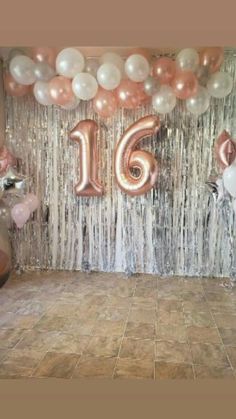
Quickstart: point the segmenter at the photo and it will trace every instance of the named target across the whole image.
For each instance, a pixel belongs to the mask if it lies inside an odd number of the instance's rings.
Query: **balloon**
[[[111,91],[101,88],[100,86],[96,95],[93,100],[93,107],[94,111],[102,117],[104,118],[108,118],[112,116],[113,116],[117,109],[118,105],[117,99],[115,93]]]
[[[236,162],[234,161],[230,166],[226,167],[223,173],[223,177],[224,185],[226,189],[232,197],[236,198]]]
[[[139,84],[132,81],[128,79],[123,79],[125,80],[122,80],[116,91],[116,93],[118,101],[119,106],[126,109],[133,109],[139,106],[140,104],[140,99],[139,95],[140,93],[140,89]]]
[[[137,97],[140,105],[144,105],[149,103],[151,101],[151,97],[148,95],[147,94],[144,87],[144,83],[142,82],[140,83],[136,83],[137,85]]]
[[[209,107],[210,103],[210,96],[208,91],[205,87],[199,86],[198,90],[196,95],[186,100],[186,107],[189,112],[195,115],[199,115],[204,113]]]
[[[175,62],[170,58],[166,57],[162,57],[158,59],[153,63],[152,74],[161,84],[170,84],[174,77],[176,71],[176,67]]]
[[[11,215],[9,207],[2,201],[4,200],[0,200],[0,224],[1,222],[4,223],[9,229],[11,226]]]
[[[141,47],[137,48],[132,49],[132,50],[128,55],[128,57],[132,55],[136,54],[144,56],[147,60],[149,62],[150,62],[152,58],[152,54],[151,54],[150,50],[149,50],[146,48],[139,48]]]
[[[157,116],[149,115],[140,119],[130,126],[124,133],[116,146],[115,155],[115,174],[117,183],[121,190],[129,195],[134,196],[144,194],[151,190],[156,182],[158,172],[157,161],[151,153],[136,149],[138,143],[145,137],[156,134],[160,127],[159,119]],[[138,178],[132,174],[132,169],[136,169],[140,172]]]
[[[87,119],[87,120],[80,121],[70,133],[70,138],[75,141],[79,144],[80,175],[79,183],[75,187],[75,192],[77,196],[102,196],[104,191],[103,192],[103,187],[98,180],[98,167],[97,144],[97,136],[98,126],[96,122],[92,120]]]
[[[65,105],[72,101],[74,97],[74,95],[72,90],[71,81],[66,78],[62,76],[55,76],[49,83],[49,90],[53,103],[55,104],[64,106]]]
[[[233,163],[236,158],[236,145],[235,143],[230,136],[228,132],[224,130],[217,139],[215,145],[215,157],[218,164],[222,170],[223,170],[227,167]]]
[[[97,71],[100,65],[97,59],[93,58],[90,58],[86,60],[86,62],[84,72],[88,73],[95,77],[97,76]]]
[[[232,207],[234,211],[234,212],[236,216],[236,199],[234,199],[232,203]]]
[[[93,99],[97,92],[98,86],[98,84],[95,78],[95,77],[88,73],[78,73],[74,78],[72,82],[72,89],[74,93],[79,99],[84,100],[88,100]]]
[[[15,167],[17,163],[16,160],[16,159],[12,154],[6,147],[7,146],[4,146],[0,148],[0,175],[4,174],[10,166]]]
[[[31,213],[38,209],[39,205],[39,200],[37,196],[31,193],[28,193],[25,197],[22,203],[26,205]]]
[[[33,91],[34,96],[38,103],[39,103],[46,106],[54,104],[50,93],[49,87],[49,83],[42,81],[38,81],[34,84]]]
[[[224,49],[220,47],[210,47],[203,49],[200,53],[200,65],[201,65],[208,68],[210,73],[214,73],[214,72],[218,71],[223,62],[224,58]]]
[[[159,113],[162,114],[167,114],[171,112],[174,108],[176,104],[176,97],[171,87],[167,85],[162,85],[157,93],[153,96],[152,101],[153,108]]]
[[[11,269],[11,248],[9,236],[7,228],[4,222],[3,222],[0,217],[0,287],[2,287],[9,277]]]
[[[146,80],[144,82],[144,91],[145,91],[147,95],[151,96],[155,94],[159,89],[160,87],[159,83],[154,77],[150,76],[148,76]]]
[[[173,80],[171,84],[175,94],[177,98],[182,99],[187,99],[195,95],[196,95],[198,88],[198,82],[196,76],[190,71],[184,70],[186,71],[177,71]]]
[[[41,63],[37,63],[35,66],[34,72],[37,80],[42,81],[48,81],[52,79],[56,74],[53,68],[49,66],[46,62],[39,62]]]
[[[31,56],[34,61],[41,63],[47,63],[50,67],[55,68],[56,53],[56,49],[55,48],[45,47],[36,47],[31,49]]]
[[[179,69],[184,70],[189,70],[195,72],[193,71],[197,70],[199,63],[199,57],[198,53],[195,49],[191,48],[188,48],[181,50],[178,54],[176,58],[176,64]]]
[[[63,109],[66,110],[72,110],[76,109],[79,105],[80,101],[80,99],[76,97],[74,97],[71,102],[69,102],[65,105],[60,107]]]
[[[121,79],[121,73],[119,69],[113,63],[107,62],[100,66],[97,72],[97,78],[99,85],[105,89],[109,90],[113,90],[119,86]]]
[[[66,77],[70,78],[74,78],[78,73],[82,72],[84,68],[85,62],[84,58],[80,51],[74,48],[65,48],[57,55],[56,62],[56,69],[58,73],[59,74]]]
[[[138,54],[131,54],[127,59],[125,63],[125,70],[126,74],[130,80],[137,82],[141,82],[145,80],[148,76],[150,71],[150,68],[148,60],[142,55]]]
[[[223,98],[228,95],[231,91],[233,86],[233,80],[231,76],[227,73],[221,72],[214,72],[216,73],[212,74],[207,84],[207,88],[211,96],[215,97],[216,98]]]
[[[24,55],[17,55],[11,60],[10,65],[10,72],[13,78],[17,83],[25,85],[30,85],[34,83],[36,79],[35,72],[35,64],[32,59]]]
[[[111,52],[107,52],[102,55],[100,59],[101,64],[107,63],[111,63],[115,65],[120,71],[121,74],[125,73],[124,72],[124,61],[119,54],[118,54]]]
[[[30,211],[28,207],[28,206],[23,203],[21,203],[14,205],[14,206],[11,210],[11,215],[15,223],[18,228],[22,228],[28,220],[30,217]]]
[[[12,76],[9,72],[6,72],[4,75],[4,86],[5,90],[9,95],[17,97],[21,97],[24,96],[29,93],[29,86],[20,84],[16,82]]]

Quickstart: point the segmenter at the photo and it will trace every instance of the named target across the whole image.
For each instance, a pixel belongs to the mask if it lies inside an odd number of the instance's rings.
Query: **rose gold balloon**
[[[73,100],[74,96],[72,89],[71,81],[65,77],[63,76],[57,76],[50,80],[49,85],[49,89],[50,95],[54,104],[63,106],[67,104]]]
[[[227,167],[231,165],[234,161],[236,157],[236,144],[232,139],[227,131],[224,130],[217,139],[216,143],[215,144],[215,157],[221,169],[223,170]]]
[[[117,109],[118,105],[117,99],[115,93],[112,91],[104,89],[100,87],[98,90],[96,95],[93,100],[93,107],[94,111],[104,118],[108,118],[112,116],[113,116]]]
[[[8,149],[4,146],[0,149],[0,175],[6,172],[9,166],[14,167],[16,166],[16,159]]]
[[[57,56],[56,50],[55,48],[45,47],[33,47],[31,51],[31,56],[34,61],[39,62],[45,62],[49,64],[52,68],[55,68],[56,54]]]
[[[128,79],[124,79],[124,81],[123,79],[118,87],[117,86],[116,92],[119,106],[126,109],[134,109],[140,105],[140,90],[139,83],[133,82],[134,81]]]
[[[145,137],[156,134],[160,127],[159,117],[153,115],[149,115],[140,119],[133,124],[126,130],[116,146],[115,157],[115,172],[116,180],[121,190],[131,196],[135,196],[144,194],[151,190],[156,182],[158,173],[157,161],[150,152],[140,150],[136,150],[137,144]],[[137,177],[132,174],[132,169],[137,169],[140,175]]]
[[[177,98],[182,99],[187,99],[194,96],[197,92],[198,86],[198,81],[196,77],[193,72],[189,71],[179,71],[177,72],[176,72],[175,76],[172,82],[172,87]]]
[[[176,67],[175,63],[171,58],[165,57],[160,57],[162,58],[158,58],[153,64],[152,71],[153,78],[154,77],[162,84],[170,84],[174,77],[176,71]]]
[[[29,85],[22,85],[16,82],[8,71],[4,75],[4,86],[6,93],[12,96],[19,97],[23,96],[29,93],[30,92]]]
[[[139,103],[142,105],[143,105],[147,104],[151,102],[151,96],[147,95],[144,89],[144,84],[143,82],[141,83],[137,83],[138,86],[137,87]]]
[[[80,177],[79,183],[75,187],[75,191],[77,196],[102,196],[104,191],[103,190],[103,186],[99,183],[98,178],[98,167],[97,144],[97,136],[98,126],[96,122],[92,120],[87,119],[87,120],[80,121],[70,133],[70,138],[75,141],[79,144]]]
[[[200,53],[200,65],[201,65],[208,68],[210,73],[214,73],[214,72],[218,71],[223,62],[224,58],[224,49],[220,47],[210,47],[203,49]]]

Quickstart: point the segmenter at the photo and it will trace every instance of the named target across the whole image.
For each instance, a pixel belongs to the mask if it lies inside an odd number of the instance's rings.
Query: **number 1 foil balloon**
[[[232,139],[229,133],[225,130],[224,130],[217,139],[216,143],[215,144],[215,157],[217,162],[219,166],[222,171],[227,167],[233,163],[236,157],[236,144]]]
[[[158,116],[154,115],[149,115],[140,119],[130,126],[124,133],[116,147],[115,156],[115,172],[116,180],[121,190],[131,196],[135,196],[144,194],[151,190],[156,182],[158,173],[158,167],[157,162],[153,155],[149,152],[136,149],[137,145],[144,138],[156,134],[160,127],[160,122]],[[137,178],[132,172],[133,168],[139,172]]]

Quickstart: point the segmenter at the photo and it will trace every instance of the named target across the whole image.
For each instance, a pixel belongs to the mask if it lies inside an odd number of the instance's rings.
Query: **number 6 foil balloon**
[[[236,157],[236,145],[235,143],[230,136],[230,134],[225,130],[224,130],[217,139],[216,143],[215,144],[215,157],[218,164],[222,171],[227,167],[233,163]]]
[[[160,123],[158,116],[154,115],[149,115],[140,119],[130,126],[124,133],[117,145],[115,153],[115,172],[116,180],[121,190],[131,196],[136,196],[144,194],[151,190],[156,182],[158,173],[158,167],[157,162],[153,155],[149,152],[135,149],[139,142],[144,138],[148,136],[154,135],[159,131]],[[138,176],[135,176],[132,172],[133,168],[138,171]]]

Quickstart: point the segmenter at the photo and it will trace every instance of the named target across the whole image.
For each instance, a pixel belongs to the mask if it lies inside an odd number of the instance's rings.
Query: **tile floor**
[[[236,289],[227,279],[181,278],[161,278],[149,275],[139,275],[128,278],[121,274],[51,272],[31,273],[19,275],[13,274],[11,278],[0,291],[0,378],[43,377],[71,378],[92,377],[103,377],[117,379],[133,378],[138,379],[186,379],[223,378],[236,379]]]

